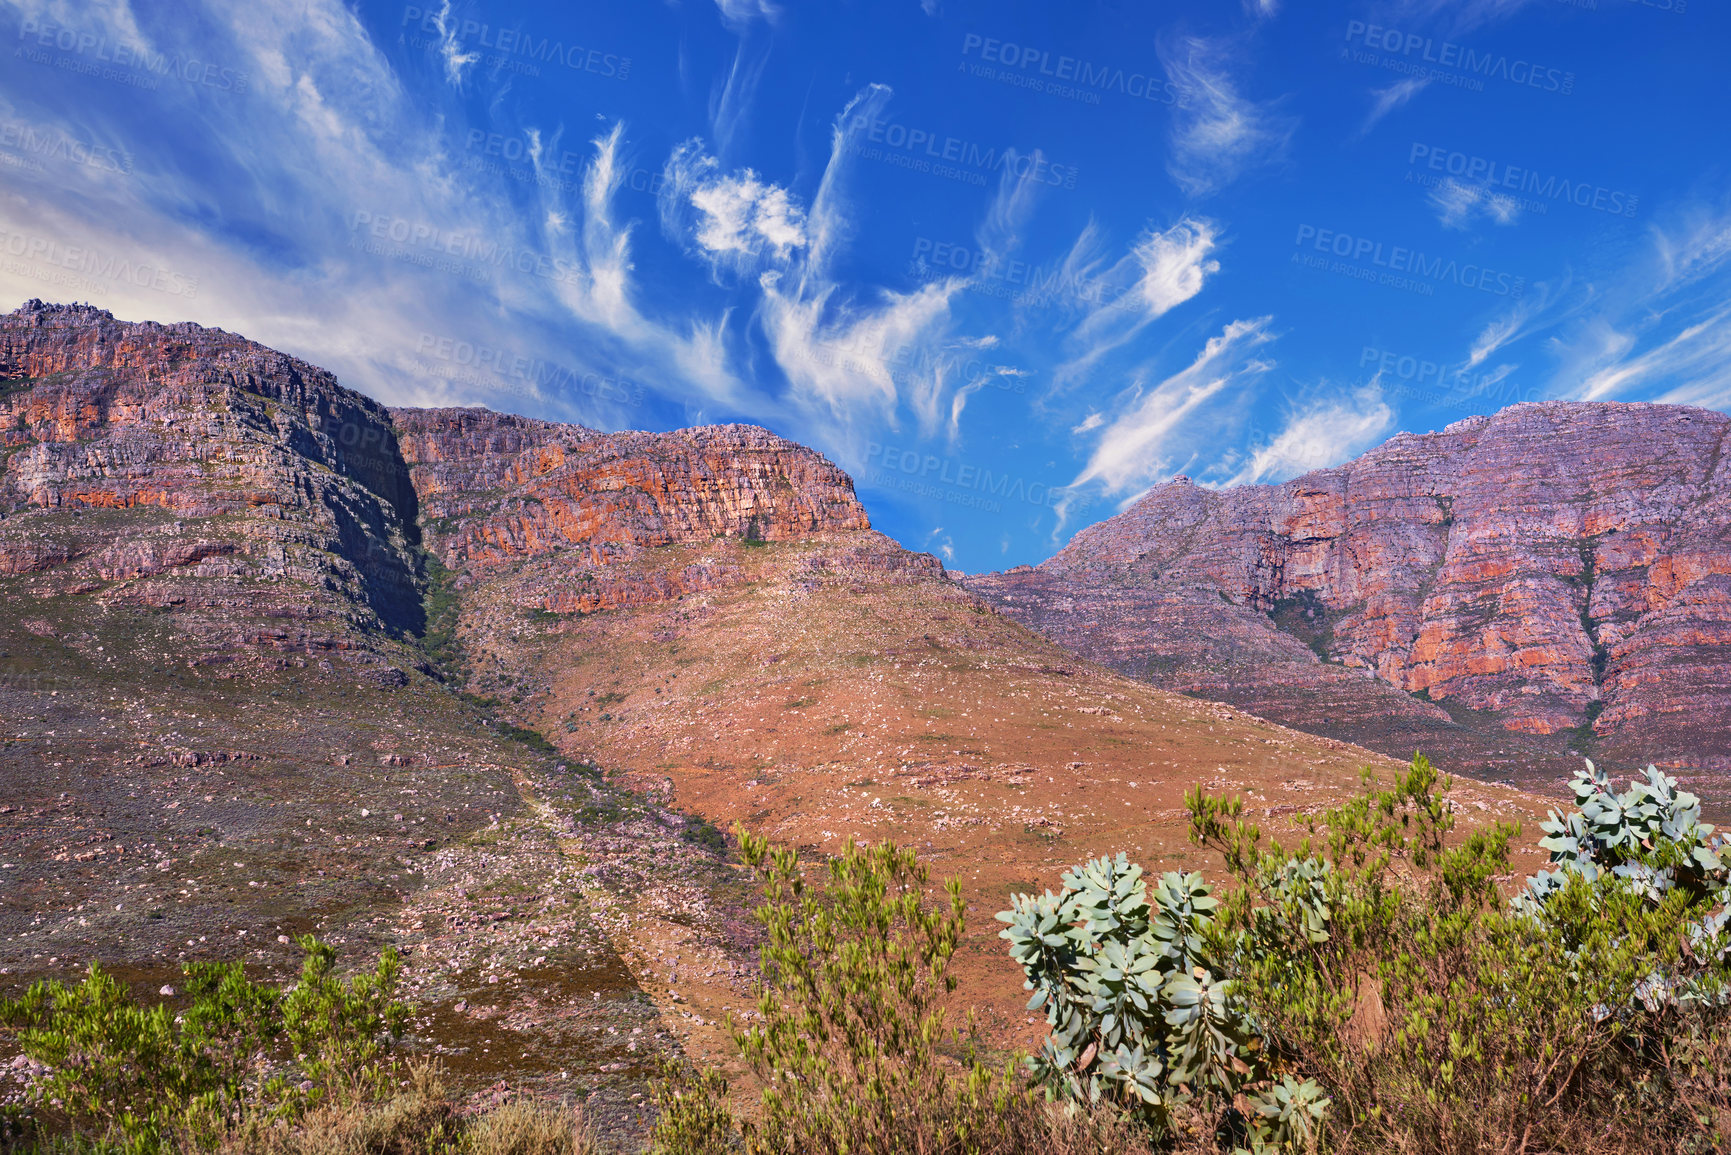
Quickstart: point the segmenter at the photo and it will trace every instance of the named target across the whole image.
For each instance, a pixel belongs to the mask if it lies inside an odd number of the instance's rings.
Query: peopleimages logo
[[[956,502],[939,491],[927,488],[941,485],[981,495],[980,502],[995,499],[1025,502],[1036,506],[1055,507],[1062,499],[1062,488],[1039,482],[1030,483],[1005,473],[994,474],[992,470],[913,450],[868,441],[867,463],[879,465],[867,478],[874,484],[902,489]],[[994,512],[996,508],[984,506]]]
[[[154,264],[106,253],[89,246],[69,245],[52,238],[13,231],[0,226],[0,254],[20,260],[5,262],[4,271],[15,275],[26,276],[68,289],[83,291],[107,291],[117,284],[149,289],[189,299],[197,299],[199,279]]]
[[[219,64],[173,53],[156,52],[141,46],[111,40],[105,35],[56,23],[26,18],[20,23],[19,39],[39,48],[48,48],[155,77],[169,77],[221,91],[245,93],[249,74]],[[36,63],[58,63],[38,56],[31,56]],[[125,79],[122,74],[112,79]]]
[[[884,148],[874,150],[863,143],[856,147],[856,153],[868,159],[886,159],[894,163],[912,160],[917,163],[902,165],[924,171],[927,166],[942,175],[941,166],[951,165],[974,170],[971,183],[984,183],[983,173],[1007,171],[1019,179],[1069,189],[1076,188],[1078,171],[1075,165],[1052,164],[1036,151],[1024,154],[1013,148],[999,149],[926,130],[873,118],[867,125],[866,141]]]
[[[1054,57],[1049,50],[969,33],[964,36],[962,55],[1015,70],[1011,74],[986,72],[991,78],[1091,104],[1100,104],[1099,93],[1114,92],[1133,98],[1167,105],[1186,106],[1188,91],[1161,75],[1104,65],[1065,55]]]
[[[126,174],[132,172],[131,160],[121,150],[72,137],[57,129],[45,129],[20,121],[0,122],[0,147],[36,157],[60,160],[102,171]]]
[[[1060,298],[1096,303],[1103,299],[1103,282],[1097,278],[1080,278],[1056,265],[1038,266],[965,245],[919,237],[915,241],[909,269],[917,276],[936,279],[956,273],[970,274],[976,279],[969,286],[988,295],[1006,297],[1026,303],[1044,303]]]
[[[581,192],[591,153],[571,150],[543,151],[537,164],[534,144],[526,135],[502,133],[471,129],[465,135],[465,148],[470,154],[464,165],[469,171],[484,172],[520,183],[563,191]],[[632,166],[617,177],[619,187],[657,197],[665,181],[665,171]]]
[[[577,369],[514,351],[424,332],[419,335],[415,353],[424,359],[430,358],[443,364],[426,368],[430,375],[464,384],[496,386],[497,382],[472,374],[462,373],[464,369],[481,370],[509,381],[521,382],[543,392],[575,393],[624,404],[641,404],[648,395],[644,387],[629,380]]]
[[[1468,46],[1354,20],[1348,22],[1342,55],[1362,64],[1380,65],[1393,71],[1429,76],[1439,82],[1482,89],[1483,80],[1494,79],[1565,95],[1572,94],[1575,73],[1495,53],[1480,53]],[[1363,54],[1351,51],[1355,43],[1362,45]],[[1464,86],[1463,81],[1476,82]]]
[[[1414,287],[1404,282],[1412,281],[1422,288],[1429,283],[1450,283],[1500,296],[1520,297],[1524,292],[1525,278],[1473,263],[1461,263],[1452,258],[1428,255],[1420,250],[1301,223],[1294,242],[1298,248],[1309,247],[1318,253],[1328,254],[1348,262],[1369,262],[1369,267],[1355,264],[1329,270],[1403,288]],[[1292,260],[1308,267],[1320,267],[1328,262],[1296,252]]]
[[[1582,181],[1572,181],[1554,174],[1543,176],[1534,170],[1414,141],[1409,152],[1409,164],[1477,186],[1498,191],[1506,190],[1520,197],[1521,207],[1547,211],[1549,202],[1561,201],[1580,207],[1627,217],[1635,217],[1639,196]],[[1436,184],[1441,177],[1426,182],[1427,173],[1408,173],[1408,182]]]
[[[1374,366],[1385,393],[1397,393],[1429,400],[1465,399],[1483,397],[1502,403],[1514,400],[1531,400],[1536,398],[1536,392],[1523,389],[1508,378],[1504,369],[1476,371],[1469,362],[1456,365],[1372,346],[1363,346],[1359,364],[1361,368]]]
[[[564,42],[549,35],[537,38],[533,33],[517,28],[496,28],[474,19],[463,19],[448,28],[459,50],[485,49],[493,54],[485,63],[517,64],[519,58],[530,62],[558,64],[570,70],[623,81],[629,77],[632,58]],[[440,13],[427,11],[417,6],[404,8],[402,27],[416,25],[419,32],[428,37],[438,37],[444,34],[440,26]]]

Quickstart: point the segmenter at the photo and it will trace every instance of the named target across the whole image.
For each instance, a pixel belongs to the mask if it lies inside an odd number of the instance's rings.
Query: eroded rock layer
[[[1578,731],[1614,745],[1714,763],[1731,720],[1731,477],[1723,452],[1731,417],[1687,407],[1553,402],[1521,405],[1424,435],[1403,434],[1353,462],[1277,485],[1212,491],[1179,479],[1155,488],[1123,514],[1079,533],[1066,549],[1038,567],[970,579],[970,585],[1025,622],[1078,651],[1155,682],[1223,698],[1308,728],[1349,730],[1376,718],[1445,723],[1438,706],[1487,712],[1509,730],[1539,736]]]
[[[384,407],[337,384],[331,373],[228,333],[189,324],[125,323],[98,309],[31,302],[0,322],[0,574],[41,574],[53,589],[169,606],[193,600],[212,610],[213,630],[255,613],[301,623],[291,634],[317,634],[316,619],[333,618],[357,627],[413,632],[421,625],[415,495]]]
[[[530,420],[480,409],[398,409],[391,411],[426,517],[428,544],[463,584],[501,575],[521,575],[509,597],[553,613],[581,613],[668,600],[733,581],[738,568],[702,559],[673,570],[632,565],[647,549],[728,539],[750,542],[786,541],[870,530],[847,475],[820,455],[757,427],[738,425],[702,427],[665,433],[628,432],[605,434],[580,426]]]

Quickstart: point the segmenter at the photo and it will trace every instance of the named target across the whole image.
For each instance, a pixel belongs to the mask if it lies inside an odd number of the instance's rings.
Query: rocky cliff
[[[38,575],[41,593],[102,591],[105,599],[170,606],[193,600],[221,618],[255,614],[305,622],[325,616],[359,628],[413,633],[421,624],[415,495],[384,407],[339,385],[330,373],[232,334],[189,324],[125,323],[98,309],[31,302],[0,321],[0,575]]]
[[[1065,645],[1157,683],[1222,697],[1311,729],[1350,729],[1376,717],[1410,722],[1403,735],[1472,711],[1483,711],[1508,730],[1533,735],[1586,734],[1622,746],[1713,762],[1731,722],[1731,468],[1724,453],[1731,417],[1682,406],[1556,403],[1523,404],[1428,435],[1401,435],[1353,462],[1277,485],[1210,491],[1180,479],[1153,489],[1125,513],[1078,533],[1067,548],[1039,567],[971,579],[970,586]]]
[[[537,578],[535,605],[559,613],[666,599],[728,579],[726,570],[699,562],[672,572],[626,565],[649,548],[721,538],[772,542],[870,529],[849,478],[820,455],[756,427],[736,426],[614,434],[476,409],[390,410],[341,386],[329,372],[223,331],[186,324],[126,323],[99,309],[31,302],[0,323],[0,575],[35,575],[43,592],[103,592],[103,598],[166,605],[199,604],[213,623],[248,615],[302,622],[270,642],[295,649],[318,634],[317,619],[414,635],[424,624],[419,522],[425,521],[434,554],[466,583],[534,559],[557,559]]]
[[[506,596],[560,614],[662,601],[730,581],[738,569],[702,559],[670,569],[660,563],[634,564],[657,547],[732,539],[749,542],[786,541],[869,530],[869,521],[846,474],[818,454],[757,427],[738,425],[702,427],[663,433],[609,433],[473,409],[396,409],[391,412],[425,517],[429,546],[464,585],[495,576],[520,576]]]

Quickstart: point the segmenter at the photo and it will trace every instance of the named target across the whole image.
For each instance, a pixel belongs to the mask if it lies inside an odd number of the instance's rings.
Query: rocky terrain
[[[13,994],[38,977],[70,978],[95,957],[153,997],[187,959],[243,959],[269,974],[298,968],[292,935],[316,931],[357,965],[387,941],[403,949],[416,1016],[413,1045],[442,1057],[461,1085],[483,1095],[524,1088],[584,1099],[621,1136],[644,1123],[643,1081],[678,1043],[621,953],[643,900],[674,878],[711,896],[687,918],[728,941],[740,931],[738,887],[712,847],[689,837],[696,821],[614,787],[457,690],[426,641],[430,559],[420,544],[418,500],[387,411],[312,366],[214,329],[119,322],[99,310],[30,304],[0,321],[0,994]],[[9,1070],[0,1097],[22,1089]]]
[[[1403,434],[1355,461],[1280,484],[1213,491],[1180,479],[1154,488],[1123,514],[1080,532],[1063,551],[1040,566],[969,579],[968,587],[1070,649],[1158,685],[1227,700],[1266,717],[1395,752],[1421,745],[1484,767],[1553,757],[1571,748],[1722,770],[1731,709],[1731,468],[1723,452],[1731,419],[1713,411],[1654,405],[1527,403],[1424,435]]]
[[[99,958],[152,992],[187,958],[244,958],[268,973],[292,967],[291,935],[314,929],[356,962],[386,941],[402,947],[418,1011],[413,1046],[441,1056],[476,1095],[519,1089],[586,1099],[624,1146],[643,1123],[643,1082],[665,1052],[723,1053],[722,1013],[749,1013],[755,951],[744,886],[719,831],[738,821],[822,856],[852,837],[906,841],[962,883],[972,913],[961,973],[998,1043],[1033,1037],[991,917],[1012,889],[1039,888],[1084,856],[1123,849],[1150,863],[1198,864],[1184,837],[1183,791],[1196,783],[1242,793],[1259,820],[1278,825],[1332,804],[1386,757],[1146,684],[1033,633],[987,598],[872,529],[846,475],[818,454],[748,426],[612,434],[474,410],[387,411],[314,367],[217,330],[121,322],[97,310],[32,303],[0,320],[0,954],[0,992]],[[1532,796],[1477,783],[1461,793],[1469,820],[1533,814]],[[1270,651],[1330,672],[1348,705],[1374,680],[1308,660],[1304,647],[1276,630]],[[1250,638],[1268,619],[1248,602],[1231,609]],[[1384,687],[1421,721],[1434,708]]]
[[[737,821],[822,857],[850,839],[890,838],[918,847],[939,873],[958,875],[976,921],[960,962],[964,1000],[982,1006],[995,1039],[1031,1043],[1018,977],[1004,967],[990,916],[1012,891],[1043,888],[1080,857],[1124,848],[1145,863],[1192,863],[1182,797],[1194,785],[1246,793],[1253,813],[1279,824],[1342,796],[1366,765],[1392,766],[1358,746],[1303,735],[1228,707],[1161,691],[1076,656],[1027,629],[951,578],[934,556],[910,552],[868,527],[845,476],[814,454],[757,430],[730,428],[606,436],[479,411],[395,411],[402,444],[421,492],[426,546],[452,574],[456,649],[469,690],[545,736],[573,761],[598,765],[646,799],[688,810],[725,829]],[[719,1019],[750,1010],[745,964],[718,934],[685,924],[689,888],[646,911],[651,936],[634,940],[646,989],[667,1016],[692,1027],[684,1043],[719,1061],[729,1053]],[[1473,817],[1529,815],[1534,801],[1513,791],[1473,786],[1462,795]],[[603,522],[573,512],[605,504],[628,512]],[[630,466],[619,465],[618,442],[630,446]]]
[[[534,421],[479,409],[392,410],[414,486],[424,504],[429,547],[462,586],[521,569],[526,561],[556,559],[556,564],[534,567],[531,607],[557,613],[584,612],[656,602],[728,582],[735,571],[710,563],[670,570],[655,564],[645,570],[630,563],[658,546],[733,538],[756,543],[867,530],[870,523],[845,474],[821,456],[758,427],[734,425],[654,433],[602,434],[588,428]]]

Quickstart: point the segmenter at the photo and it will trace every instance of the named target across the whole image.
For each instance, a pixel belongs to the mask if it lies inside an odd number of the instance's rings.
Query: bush
[[[681,837],[684,841],[696,844],[718,853],[725,853],[727,849],[726,837],[720,829],[700,817],[692,816],[685,816]]]
[[[373,972],[340,981],[333,973],[335,951],[308,935],[299,941],[306,954],[299,982],[284,990],[247,979],[240,964],[189,963],[182,967],[190,1007],[177,1016],[164,1004],[140,1006],[126,988],[94,962],[81,982],[69,987],[57,981],[38,981],[19,999],[0,1002],[0,1024],[15,1032],[22,1052],[45,1067],[28,1091],[36,1113],[84,1137],[109,1142],[128,1152],[154,1152],[178,1142],[213,1144],[247,1119],[292,1117],[326,1100],[354,1101],[383,1090],[387,1073],[383,1058],[408,1009],[393,998],[400,966],[394,950],[386,948]]]
[[[480,1116],[470,1126],[462,1150],[469,1155],[589,1155],[597,1149],[593,1133],[578,1112],[527,1099],[516,1099]]]
[[[1007,1072],[992,1072],[973,1057],[970,1037],[952,1036],[964,1059],[956,1063],[939,1052],[947,1037],[942,999],[955,987],[947,969],[963,930],[965,909],[957,880],[946,882],[942,903],[928,902],[928,874],[912,852],[886,843],[864,850],[850,842],[826,868],[822,891],[807,887],[794,852],[740,831],[741,856],[763,879],[764,901],[754,913],[766,929],[759,1025],[735,1031],[735,1043],[763,1084],[761,1117],[745,1125],[748,1151],[849,1155],[917,1149],[938,1152],[982,1151],[996,1143],[1018,1091]]]
[[[330,1103],[314,1109],[292,1122],[255,1120],[229,1134],[220,1147],[221,1155],[594,1155],[597,1149],[593,1133],[579,1111],[521,1098],[473,1115],[459,1114],[436,1066],[418,1064],[408,1067],[407,1087],[373,1102]]]
[[[1017,898],[1005,935],[1054,1031],[1034,1070],[1061,1097],[1130,1101],[1156,1129],[1177,1123],[1240,1147],[1380,1152],[1723,1150],[1731,1114],[1723,1065],[1731,1054],[1725,926],[1728,873],[1712,828],[1699,821],[1698,802],[1655,769],[1621,794],[1591,764],[1573,783],[1580,809],[1544,823],[1552,864],[1510,902],[1499,889],[1519,827],[1500,824],[1457,838],[1447,781],[1420,756],[1385,790],[1369,778],[1358,797],[1311,820],[1307,835],[1290,851],[1244,820],[1240,801],[1189,795],[1193,840],[1220,853],[1239,887],[1217,902],[1194,876],[1167,875],[1153,895],[1129,862],[1100,860],[1065,875],[1062,894]],[[1199,1047],[1186,1040],[1204,1006],[1212,1027]]]
[[[1073,1118],[1039,1103],[1015,1075],[1014,1063],[994,1070],[979,1058],[972,1032],[948,1029],[944,1004],[955,985],[947,970],[964,927],[964,905],[954,879],[934,898],[927,872],[909,851],[887,843],[866,850],[849,842],[838,857],[817,870],[822,885],[808,885],[794,853],[738,830],[742,855],[763,881],[763,900],[753,913],[766,929],[758,1024],[744,1029],[732,1023],[734,1041],[763,1087],[757,1117],[740,1122],[726,1103],[726,1083],[717,1072],[669,1068],[653,1090],[659,1114],[649,1149],[657,1155],[714,1155],[741,1147],[748,1155],[948,1155],[1033,1153],[1085,1155],[1109,1151],[1135,1155],[1147,1148],[1112,1112]]]
[[[1176,1114],[1229,1105],[1239,1093],[1263,1081],[1250,1100],[1256,1112],[1246,1129],[1254,1145],[1274,1147],[1308,1140],[1327,1103],[1313,1082],[1259,1079],[1260,1040],[1202,935],[1212,927],[1218,903],[1197,874],[1166,873],[1151,894],[1141,869],[1120,853],[1116,859],[1098,858],[1063,875],[1060,894],[1014,895],[1012,909],[996,916],[1010,925],[1001,933],[1034,993],[1027,1009],[1045,1009],[1051,1031],[1040,1053],[1028,1063],[1034,1078],[1056,1096],[1094,1105],[1106,1100],[1142,1120],[1157,1139],[1172,1137]]]
[[[649,1155],[723,1155],[733,1149],[738,1123],[728,1103],[728,1084],[720,1071],[711,1069],[699,1072],[687,1065],[669,1061],[651,1088],[652,1104],[657,1113],[657,1123],[650,1136]]]

